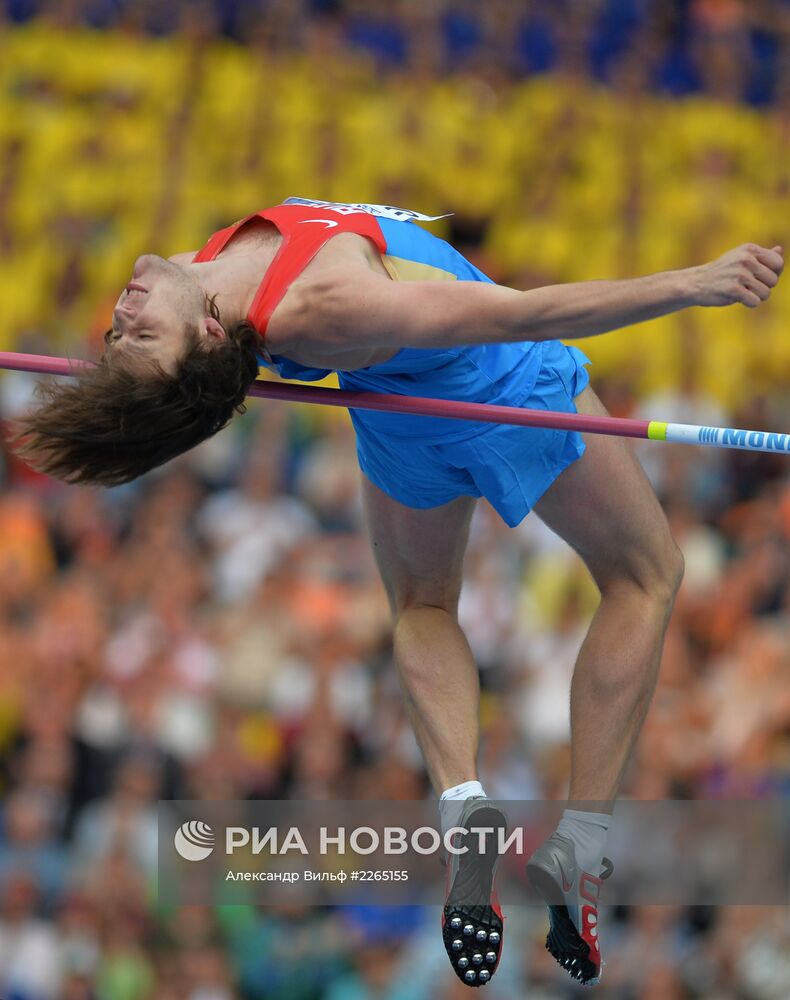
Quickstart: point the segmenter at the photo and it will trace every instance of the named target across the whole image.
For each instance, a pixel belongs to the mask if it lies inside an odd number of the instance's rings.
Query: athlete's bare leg
[[[572,753],[570,799],[609,803],[613,800],[655,687],[665,631],[682,573],[682,557],[670,534],[664,514],[628,440],[598,435],[585,435],[586,453],[560,475],[534,508],[541,518],[581,555],[600,590],[601,601],[579,655],[571,689]],[[473,501],[464,497],[440,508],[417,510],[402,506],[363,478],[365,503],[373,548],[393,607],[395,654],[408,711],[436,792],[476,777],[479,690],[477,669],[456,617],[464,553]],[[605,414],[606,410],[589,387],[575,401],[579,413]]]
[[[465,496],[440,507],[424,510],[408,508],[389,497],[363,476],[363,495],[372,547],[390,600],[394,623],[394,652],[408,714],[436,793],[477,777],[479,687],[478,674],[469,645],[457,621],[457,608],[462,579],[462,566],[474,500]]]
[[[609,812],[655,687],[666,628],[682,573],[682,557],[670,534],[664,514],[628,442],[612,437],[586,435],[586,454],[561,473],[536,506],[537,515],[580,553],[601,592],[600,603],[578,656],[571,688],[571,801],[596,803],[590,813],[566,812],[558,830],[531,857],[527,868],[533,883],[550,905],[561,885],[564,905],[550,907],[549,951],[574,979],[596,983],[601,969],[596,910],[589,873],[605,875],[601,861],[606,827],[599,813]],[[398,504],[365,480],[364,493],[372,542],[393,609],[395,654],[408,711],[436,792],[476,777],[479,690],[477,670],[456,615],[472,501],[460,499],[435,510],[417,511]],[[453,934],[475,915],[454,898],[456,885],[484,870],[485,857],[467,858],[469,872],[456,872],[443,912],[442,934],[446,952],[459,979],[474,974],[461,967]],[[477,934],[492,928],[501,953],[503,923],[493,895]],[[580,862],[586,879],[557,882],[557,850],[564,851],[572,872]],[[575,399],[578,412],[599,414],[607,412],[590,387]],[[494,865],[488,864],[486,888],[493,888]]]
[[[372,545],[390,598],[394,621],[394,651],[407,710],[435,790],[463,797],[462,783],[475,780],[479,722],[479,688],[477,668],[456,614],[462,579],[463,559],[475,500],[465,497],[434,509],[416,510],[397,503],[364,478],[363,491]],[[457,842],[463,853],[447,856],[446,891],[441,923],[442,941],[455,975],[467,985],[483,985],[496,973],[504,944],[503,915],[496,900],[495,877],[498,855],[489,848],[480,848],[477,837],[470,833]],[[470,796],[461,805],[461,813],[440,811],[443,827],[471,822],[503,832],[507,821],[500,808],[481,796]]]
[[[578,657],[571,687],[572,748],[570,799],[611,803],[616,796],[628,758],[643,722],[656,683],[666,628],[683,571],[683,559],[671,536],[664,513],[627,439],[585,434],[586,453],[559,476],[535,507],[536,513],[581,555],[601,592],[601,600]],[[580,413],[605,414],[606,410],[589,386],[574,401]]]

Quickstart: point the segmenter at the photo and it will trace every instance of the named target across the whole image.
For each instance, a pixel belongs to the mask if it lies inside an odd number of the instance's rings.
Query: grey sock
[[[566,809],[556,831],[571,839],[574,844],[577,863],[583,871],[595,876],[599,875],[609,827],[612,818],[610,814],[597,813]]]

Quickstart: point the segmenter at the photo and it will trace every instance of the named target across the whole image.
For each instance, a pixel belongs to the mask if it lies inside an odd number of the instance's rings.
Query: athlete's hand
[[[751,309],[756,307],[769,298],[771,291],[778,281],[784,267],[783,248],[778,245],[769,250],[751,242],[735,248],[714,261],[695,269],[697,304],[705,306],[725,306],[740,302]]]

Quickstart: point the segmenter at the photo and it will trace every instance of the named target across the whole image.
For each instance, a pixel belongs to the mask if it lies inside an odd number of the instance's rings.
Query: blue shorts
[[[564,469],[584,453],[585,445],[580,434],[575,432],[507,425],[485,424],[467,439],[425,445],[419,439],[398,437],[356,426],[359,466],[369,480],[394,499],[411,508],[425,509],[443,505],[462,495],[486,498],[510,527],[517,525]],[[585,366],[590,361],[581,351],[552,340],[543,345],[542,367],[531,395],[521,404],[525,407],[566,412],[577,412],[573,400],[590,382]]]

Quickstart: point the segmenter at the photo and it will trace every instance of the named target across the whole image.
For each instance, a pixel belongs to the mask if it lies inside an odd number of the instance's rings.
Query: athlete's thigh
[[[461,588],[463,561],[475,498],[463,496],[439,507],[424,509],[407,507],[390,497],[362,474],[362,491],[368,529],[373,550],[391,605],[396,612],[412,604],[427,604],[455,612]]]
[[[624,572],[639,581],[654,579],[656,567],[667,563],[667,553],[675,551],[664,513],[649,481],[635,455],[632,443],[628,439],[595,434],[584,434],[586,449],[583,456],[564,470],[533,508],[540,518],[580,554],[599,585]],[[575,400],[578,412],[603,416],[608,412],[589,385]]]

